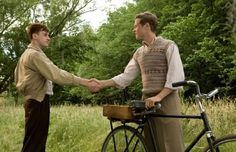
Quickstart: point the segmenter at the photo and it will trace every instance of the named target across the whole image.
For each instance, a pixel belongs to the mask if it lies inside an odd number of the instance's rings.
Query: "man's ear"
[[[150,29],[150,27],[149,23],[147,23],[144,25],[145,29]]]
[[[38,38],[37,37],[37,33],[33,33],[32,35],[32,39]]]

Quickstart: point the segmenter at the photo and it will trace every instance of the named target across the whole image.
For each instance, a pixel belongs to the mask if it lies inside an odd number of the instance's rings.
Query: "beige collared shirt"
[[[52,87],[52,83],[49,81],[62,85],[68,85],[79,86],[80,84],[81,78],[74,75],[68,72],[57,67],[45,54],[41,49],[31,44],[30,44],[23,54],[21,56],[15,69],[15,81],[17,90],[21,93],[22,93],[26,100],[29,99],[34,99],[40,102],[43,100],[46,93],[51,94],[53,94]]]
[[[185,79],[183,67],[182,62],[180,56],[178,47],[173,43],[168,48],[166,52],[167,61],[168,65],[168,68],[166,82],[164,87],[170,88],[171,89],[175,90],[178,88],[173,88],[172,85],[173,82],[183,81]],[[112,78],[112,79],[118,86],[118,87],[123,89],[124,88],[128,86],[136,77],[140,72],[140,69],[138,63],[132,58],[129,62],[124,71],[124,72]],[[147,47],[149,46],[145,45],[140,49],[147,49]]]

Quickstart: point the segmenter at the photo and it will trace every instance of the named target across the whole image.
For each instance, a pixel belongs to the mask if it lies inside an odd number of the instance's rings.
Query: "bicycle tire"
[[[219,149],[215,151],[218,152],[236,152],[236,135],[229,135],[225,136],[216,140],[213,144],[213,148],[215,149],[217,148]],[[211,152],[209,148],[209,145],[205,150],[204,152]]]
[[[102,148],[102,152],[147,152],[147,148],[145,144],[143,136],[135,129],[129,126],[119,126],[109,133],[104,142]],[[114,143],[115,141],[115,145]]]

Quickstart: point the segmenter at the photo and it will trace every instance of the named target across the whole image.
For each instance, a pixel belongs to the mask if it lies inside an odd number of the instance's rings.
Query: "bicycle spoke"
[[[114,135],[112,136],[114,148],[114,152],[117,152],[116,148],[116,144]]]
[[[112,132],[108,136],[105,141],[102,150],[102,152],[114,152],[116,149],[116,152],[146,152],[146,146],[144,145],[144,141],[142,136],[133,128],[126,126],[121,126],[123,127],[118,127],[118,130],[117,128]],[[115,139],[115,142],[112,140]],[[114,151],[114,147],[116,148]],[[115,147],[114,145],[115,143]]]

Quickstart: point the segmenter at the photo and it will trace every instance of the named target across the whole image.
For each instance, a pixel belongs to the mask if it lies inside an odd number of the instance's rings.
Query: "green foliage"
[[[195,50],[190,56],[185,59],[187,63],[185,67],[187,72],[186,73],[191,79],[198,80],[199,78],[203,80],[204,81],[199,81],[199,85],[202,86],[202,90],[203,92],[207,92],[211,90],[215,87],[217,86],[219,87],[223,87],[225,82],[225,73],[221,71],[223,71],[226,64],[224,63],[225,61],[220,59],[223,55],[223,53],[221,47],[222,47],[220,43],[215,40],[214,40],[206,38],[199,45],[201,46],[201,50]]]
[[[24,1],[17,1],[11,0],[9,1],[0,1],[0,19],[1,17],[0,24],[0,77],[0,93],[7,90],[8,86],[10,86],[13,80],[13,74],[14,68],[16,64],[17,56],[23,50],[21,50],[25,45],[24,46],[25,38],[22,36],[24,35],[22,31],[24,31],[25,27],[27,20],[28,15],[26,14],[30,14],[30,10],[29,8],[34,6],[35,5],[35,1],[34,0]]]
[[[227,69],[228,70],[227,73],[229,77],[228,85],[230,89],[229,88],[229,93],[235,95],[236,90],[235,85],[236,87],[236,48],[236,16],[235,17],[236,9],[236,2],[235,0],[229,5],[228,6],[229,10],[227,14],[228,14],[228,20],[227,24],[230,29],[231,29],[232,41],[234,45],[234,48],[232,48],[233,53],[230,57],[229,55],[229,63],[232,64],[231,68]]]
[[[21,54],[26,47],[27,40],[24,36],[23,38],[22,35],[25,35],[23,28],[21,28],[25,25],[21,25],[20,27],[15,27],[11,29],[11,31],[4,33],[0,43],[1,56],[0,65],[0,92],[2,92],[6,90],[12,83],[13,79],[13,75],[14,69],[16,65],[19,54]]]
[[[13,73],[17,60],[28,44],[27,37],[25,33],[25,28],[31,21],[42,21],[49,26],[52,38],[52,42],[50,47],[45,52],[54,63],[60,67],[66,70],[87,78],[109,79],[123,72],[124,69],[134,53],[141,43],[136,40],[133,31],[134,18],[137,13],[149,11],[157,15],[159,24],[158,25],[157,34],[175,41],[179,48],[185,71],[186,79],[192,79],[198,82],[204,92],[211,90],[216,87],[222,88],[221,94],[235,96],[236,87],[236,21],[235,17],[236,7],[235,0],[216,0],[212,1],[204,0],[193,1],[187,0],[135,0],[136,4],[129,4],[113,12],[109,12],[108,22],[103,24],[96,33],[88,26],[81,26],[80,14],[95,9],[92,7],[87,7],[88,2],[92,4],[92,1],[67,0],[51,1],[22,0],[18,1],[11,0],[6,2],[0,1],[0,18],[1,16],[0,33],[0,93],[7,90],[13,90]],[[121,90],[114,88],[105,89],[100,92],[92,95],[87,89],[66,87],[55,85],[53,101],[56,102],[62,101],[76,103],[95,104],[123,102],[133,99],[140,99],[142,86],[139,76],[127,89]]]
[[[232,32],[232,28],[236,24],[232,23],[229,24],[229,12],[231,12],[231,17],[235,9],[232,1],[217,0],[212,2],[203,0],[198,1],[176,0],[172,1],[164,0],[157,1],[153,0],[136,0],[136,4],[130,4],[126,7],[121,8],[116,11],[109,14],[108,23],[102,25],[99,29],[97,34],[98,40],[96,43],[96,53],[89,54],[89,57],[94,60],[81,64],[80,68],[87,72],[81,74],[89,78],[94,77],[101,79],[109,79],[122,72],[135,51],[141,44],[134,39],[134,33],[131,32],[133,25],[135,14],[146,11],[150,11],[158,16],[159,22],[157,34],[175,41],[179,48],[185,71],[186,79],[191,79],[199,82],[203,92],[207,92],[217,87],[222,88],[221,95],[235,95],[235,66],[235,43],[233,39],[235,32]],[[83,96],[92,102],[97,101],[97,103],[112,102],[118,102],[124,98],[131,99],[138,99],[141,95],[141,88],[142,88],[139,77],[130,87],[123,91],[113,89],[106,89],[96,95],[87,93]],[[107,98],[112,100],[106,101]]]
[[[224,23],[227,23],[227,11],[226,6],[228,3],[219,0],[214,3],[210,4],[210,7],[205,7],[206,3],[201,3],[201,1],[196,2],[191,4],[191,12],[187,15],[182,15],[177,17],[176,21],[166,25],[163,29],[162,35],[169,38],[174,40],[178,44],[184,65],[185,65],[185,71],[187,79],[192,79],[198,82],[205,92],[212,90],[215,87],[222,87],[226,89],[225,91],[227,91],[229,83],[229,76],[228,78],[229,71],[226,71],[233,67],[232,60],[231,56],[233,55],[235,51],[233,42],[229,39],[233,35],[229,33],[231,29]]]
[[[98,32],[98,39],[99,39],[97,47],[97,52],[102,57],[98,59],[103,63],[105,67],[110,67],[105,69],[104,68],[104,73],[107,73],[107,76],[111,77],[120,72],[124,69],[124,67],[128,62],[131,58],[133,53],[137,48],[137,43],[135,46],[136,41],[134,36],[132,32],[133,22],[133,17],[134,19],[132,12],[130,12],[126,8],[122,8],[117,11],[110,14],[109,21],[109,23],[102,26]]]
[[[91,59],[84,54],[88,52],[90,53],[94,52],[95,48],[93,41],[95,41],[96,37],[94,33],[90,27],[86,26],[85,26],[83,30],[80,32],[70,36],[63,35],[55,37],[54,37],[50,46],[46,51],[49,57],[55,64],[61,68],[73,73],[77,75],[80,75],[80,70],[77,65],[79,65],[85,61],[91,61]],[[55,94],[53,97],[52,101],[55,103],[62,101],[69,101],[73,103],[79,103],[84,102],[79,100],[82,96],[70,93],[73,92],[71,87],[61,86],[60,86],[56,84],[54,86],[54,90]],[[81,88],[77,89],[80,90]]]
[[[131,10],[127,9],[128,8],[123,7],[109,15],[108,23],[101,26],[98,31],[97,35],[96,48],[96,52],[92,53],[90,51],[87,55],[93,60],[84,63],[80,66],[81,70],[81,75],[85,77],[90,78],[94,77],[98,79],[109,79],[118,74],[122,72],[129,61],[131,59],[134,52],[138,47],[139,45],[135,39],[134,35],[132,31],[134,15],[132,9],[133,5],[130,5]],[[105,103],[124,102],[132,97],[133,99],[138,97],[133,95],[138,94],[139,96],[141,90],[139,86],[140,82],[136,81],[132,86],[124,90],[120,90],[115,88],[110,88],[106,89],[101,92],[94,95],[86,92],[84,97],[83,95],[83,100],[86,101],[95,102],[99,104],[101,103]],[[79,94],[83,94],[81,91]]]
[[[0,15],[1,19],[0,23],[0,94],[5,91],[13,91],[12,94],[15,95],[15,89],[12,88],[13,82],[14,69],[20,56],[26,48],[29,43],[25,29],[28,24],[32,22],[37,22],[39,21],[45,23],[49,27],[51,36],[53,40],[50,48],[45,51],[52,60],[60,67],[70,72],[77,73],[76,65],[88,59],[84,57],[85,52],[93,50],[93,43],[88,40],[93,40],[93,30],[88,26],[81,26],[81,21],[79,18],[82,13],[91,11],[94,8],[86,7],[91,1],[70,0],[48,1],[42,0],[38,1],[34,0],[21,0],[19,1],[11,0],[9,1],[0,1]],[[56,87],[56,91],[61,91],[61,87]]]

